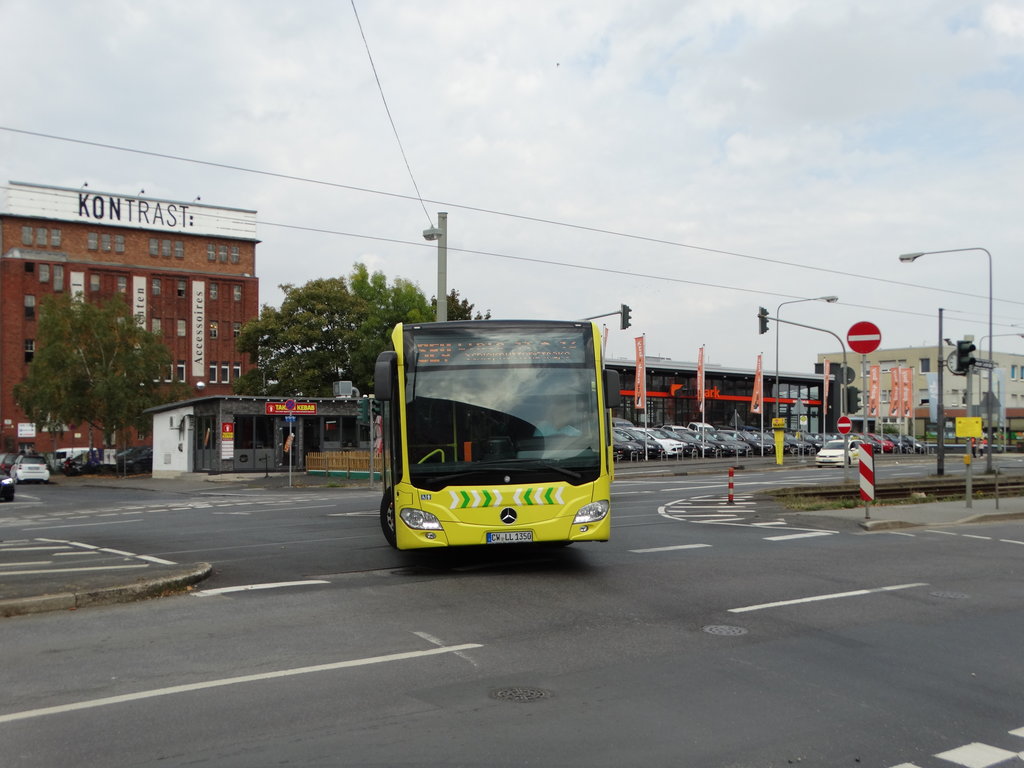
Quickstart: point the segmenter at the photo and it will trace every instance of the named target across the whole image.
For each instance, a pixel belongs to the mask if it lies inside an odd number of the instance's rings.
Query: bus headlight
[[[442,527],[437,517],[430,513],[418,509],[408,508],[403,508],[400,513],[400,517],[410,528],[418,530],[441,530]]]
[[[574,519],[573,524],[578,524],[595,522],[601,520],[608,514],[609,508],[609,502],[606,500],[600,500],[585,505],[578,510]]]

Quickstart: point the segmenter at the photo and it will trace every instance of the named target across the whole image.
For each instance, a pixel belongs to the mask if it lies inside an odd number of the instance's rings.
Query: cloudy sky
[[[693,362],[701,345],[711,364],[752,368],[758,352],[774,368],[777,323],[763,337],[757,333],[757,309],[843,337],[857,320],[875,321],[887,347],[936,343],[938,307],[946,308],[946,336],[987,335],[989,262],[983,251],[928,255],[909,265],[897,262],[903,252],[983,247],[993,260],[996,349],[1024,354],[1024,242],[1024,4],[1016,0],[687,0],[471,2],[467,0],[231,0],[140,3],[134,0],[0,0],[0,40],[7,68],[0,108],[0,182],[17,181],[150,196],[258,211],[260,302],[280,306],[279,284],[349,274],[355,262],[417,283],[429,298],[436,293],[436,246],[421,237],[442,210],[448,213],[448,286],[495,317],[573,319],[632,307],[633,327],[624,332],[608,317],[610,354],[629,358],[636,334],[646,334],[648,354]],[[786,325],[780,337],[782,370],[810,371],[817,353],[839,350],[835,338],[816,331]],[[805,301],[778,308],[782,303],[834,294],[840,302]]]

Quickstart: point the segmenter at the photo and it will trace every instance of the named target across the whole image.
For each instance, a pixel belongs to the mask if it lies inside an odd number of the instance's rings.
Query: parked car
[[[5,475],[9,475],[10,469],[18,455],[17,453],[4,453],[0,455],[0,474]]]
[[[870,435],[880,446],[883,453],[894,453],[896,450],[896,446],[893,440],[888,435],[872,433]]]
[[[133,474],[148,473],[152,471],[153,451],[151,447],[144,446],[131,448],[118,452],[115,456],[115,465],[118,473],[127,474]]]
[[[723,430],[721,429],[717,431],[716,436],[719,440],[723,441],[735,448],[735,455],[749,456],[753,454],[753,448],[750,442],[743,437],[737,430]]]
[[[825,467],[844,466],[845,449],[844,440],[832,440],[825,443],[821,450],[816,454],[816,465],[819,467]],[[859,459],[859,447],[862,441],[854,439],[850,440],[849,451],[849,461],[851,464]]]
[[[714,439],[709,437],[710,433],[700,434],[681,426],[667,425],[661,428],[691,446],[690,456],[716,457],[721,455],[721,447]]]
[[[616,428],[613,431],[613,448],[616,460],[635,460],[639,457],[643,457],[644,449],[644,445],[631,436],[624,430]]]
[[[641,447],[640,456],[646,456],[646,458],[661,458],[665,455],[665,451],[661,444],[651,436],[646,434],[639,428],[621,428],[620,431],[624,432],[639,443]]]
[[[667,431],[656,428],[637,428],[638,430],[647,434],[661,445],[664,450],[666,456],[673,457],[686,456],[689,452],[688,446],[683,442]]]
[[[19,455],[15,460],[9,472],[15,483],[34,482],[48,483],[50,479],[50,469],[45,457],[36,455]]]
[[[0,479],[0,500],[5,501],[13,501],[15,493],[15,479],[5,476]]]

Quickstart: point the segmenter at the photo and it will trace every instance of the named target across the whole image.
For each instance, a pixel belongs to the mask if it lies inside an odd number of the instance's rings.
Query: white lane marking
[[[865,595],[927,586],[927,583],[913,583],[909,584],[896,585],[871,589],[856,590],[842,593],[836,593],[762,604],[730,609],[730,613],[740,613],[785,606],[795,605],[841,598]]]
[[[1015,540],[1003,539],[998,540],[1003,543],[1007,543],[1020,545],[1024,545],[1024,542]]]
[[[808,538],[833,535],[836,533],[832,531],[815,531],[817,532],[804,533],[767,537],[763,540],[770,541],[783,541]]]
[[[27,561],[7,563],[0,563],[0,568],[23,567],[47,565],[52,565],[54,561],[50,560],[45,561]]]
[[[989,768],[1012,758],[1017,757],[1017,753],[980,743],[975,742],[941,753],[937,753],[935,757],[969,768]]]
[[[442,640],[428,633],[419,631],[416,631],[412,633],[428,642],[438,646],[444,646],[445,644]],[[475,667],[479,667],[479,664],[462,651],[455,651],[454,654]]]
[[[64,525],[40,526],[29,528],[25,528],[22,530],[31,531],[51,530],[58,529],[84,527],[103,526],[142,522],[140,518],[134,519],[126,519],[106,522],[92,523],[85,523]]]
[[[177,563],[154,556],[142,555],[136,555],[135,557],[138,559],[143,560],[157,564],[166,565],[176,565]]]
[[[54,706],[0,715],[0,723],[9,722],[111,705],[220,687],[336,670],[411,659],[415,659],[483,647],[480,643],[468,643],[418,651],[399,653],[289,669],[181,685]]]
[[[67,545],[47,545],[45,546],[25,546],[4,548],[4,551],[11,552],[43,551],[66,550],[71,548]],[[39,539],[42,541],[48,541],[45,539]]]
[[[317,584],[326,584],[331,582],[324,580],[305,580],[301,581],[255,584],[196,591],[191,593],[194,597],[203,597],[220,595],[238,592],[279,588]]]
[[[138,565],[100,566],[88,567],[81,567],[35,570],[5,572],[5,576],[22,575],[33,575],[59,573],[117,570],[147,568],[149,565],[140,564]]]
[[[964,534],[960,534],[964,538],[974,539],[987,540],[992,540],[991,537],[978,535]]]
[[[638,549],[628,550],[632,553],[646,553],[670,551],[702,548],[711,547],[709,544],[690,544],[686,545],[680,545],[660,547],[654,548]]]

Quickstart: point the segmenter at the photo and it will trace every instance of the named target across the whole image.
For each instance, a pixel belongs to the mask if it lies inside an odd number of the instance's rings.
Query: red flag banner
[[[634,406],[637,411],[644,411],[646,408],[646,383],[645,360],[645,336],[635,337],[636,353],[634,395]]]
[[[699,349],[698,357],[697,374],[697,393],[699,408],[702,415],[702,422],[705,409],[705,382],[704,359],[704,346]]]
[[[880,366],[876,365],[872,365],[869,369],[869,386],[868,409],[868,416],[877,418],[879,414],[880,392]]]
[[[822,417],[827,416],[829,399],[830,377],[831,379],[830,363],[828,359],[825,359],[823,363],[823,384],[822,407]]]
[[[889,417],[898,416],[901,412],[901,396],[900,369],[897,367],[890,369],[891,379]]]
[[[913,408],[913,373],[914,369],[910,367],[902,368],[902,416],[907,417],[911,417]]]
[[[760,353],[757,357],[754,382],[750,408],[750,412],[758,414],[762,414],[763,400],[763,379],[762,356]]]

